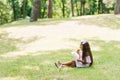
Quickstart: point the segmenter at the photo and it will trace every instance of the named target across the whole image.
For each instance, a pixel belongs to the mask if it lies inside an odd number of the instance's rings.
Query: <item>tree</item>
[[[0,1],[0,24],[7,23],[8,22],[10,17],[9,18],[9,14],[8,10],[9,10],[5,4]]]
[[[74,5],[73,0],[71,0],[71,6],[72,16],[74,16]]]
[[[103,12],[103,0],[99,0],[98,3],[98,14],[104,13]]]
[[[48,18],[52,18],[52,0],[49,0],[48,11]]]
[[[89,15],[94,15],[97,10],[97,0],[88,0],[89,6],[90,12],[89,10]]]
[[[47,16],[47,3],[46,5],[47,0],[41,0],[40,3],[40,18],[47,18],[48,14]]]
[[[14,21],[15,20],[17,19],[15,7],[15,3],[14,0],[11,0],[12,4],[13,13],[14,17]]]
[[[28,1],[24,0],[23,1],[23,18],[27,17],[26,16],[26,2]]]
[[[75,0],[75,4],[77,15],[77,16],[81,15],[79,13],[78,3],[78,0]]]
[[[115,4],[114,13],[116,14],[120,14],[120,0],[116,0]]]
[[[22,16],[21,11],[22,13],[21,9],[21,5],[22,1],[18,0],[8,0],[9,5],[11,6],[12,10],[10,9],[12,12],[13,16],[13,20],[16,20],[22,17],[21,14]]]
[[[65,17],[65,0],[62,0],[62,9],[63,17]]]
[[[40,15],[39,16],[40,12],[40,0],[34,0],[33,5],[31,12],[31,16],[30,20],[31,22],[36,21],[38,20],[36,19],[38,19]]]
[[[83,15],[84,15],[85,11],[85,6],[86,0],[80,0],[81,4],[80,9],[80,14]]]

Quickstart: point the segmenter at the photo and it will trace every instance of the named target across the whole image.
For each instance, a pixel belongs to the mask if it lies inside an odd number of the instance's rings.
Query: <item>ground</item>
[[[34,56],[38,56],[43,54],[47,51],[51,52],[58,51],[55,53],[63,52],[61,51],[62,49],[64,54],[66,52],[65,50],[71,50],[67,52],[73,51],[75,51],[79,46],[80,40],[86,40],[90,43],[92,51],[95,52],[99,51],[99,54],[101,50],[102,52],[102,48],[100,45],[101,41],[102,42],[102,47],[104,42],[105,44],[110,43],[108,45],[112,44],[113,47],[112,41],[115,44],[120,41],[120,29],[118,25],[117,28],[110,28],[108,23],[107,27],[102,25],[101,24],[105,23],[103,22],[102,21],[100,25],[96,24],[98,22],[96,21],[93,22],[97,22],[95,23],[91,23],[93,20],[90,16],[87,16],[83,17],[78,17],[73,19],[67,20],[57,21],[50,21],[49,23],[49,19],[46,23],[46,21],[41,25],[42,22],[38,22],[28,23],[28,25],[25,23],[19,25],[15,25],[17,22],[10,23],[10,26],[0,28],[0,38],[6,40],[11,40],[11,43],[15,43],[15,47],[18,49],[12,51],[12,50],[4,52],[4,51],[0,51],[5,53],[0,53],[0,57],[5,58],[16,58],[20,56],[29,56],[33,55]],[[18,77],[14,77],[14,79],[13,79],[10,77],[4,78],[0,78],[0,79],[5,80],[20,80],[19,77],[20,79],[19,75]],[[24,66],[24,69],[35,69],[40,70],[39,68],[41,67],[37,66],[31,67],[29,66]],[[66,80],[66,78],[59,79],[55,78],[54,80]],[[44,79],[42,76],[41,80],[51,80],[50,78],[46,79],[48,78]],[[97,18],[96,15],[94,20],[96,20],[100,20],[104,18],[95,19]],[[110,26],[114,23],[107,21],[106,22],[111,24]],[[110,16],[110,15],[109,15],[105,18],[110,18]],[[118,44],[117,46],[118,50],[120,47]],[[98,60],[97,54],[96,54],[96,60]],[[90,80],[88,79],[86,79],[84,76],[84,80]],[[113,15],[111,15],[112,17],[116,17]],[[117,24],[118,20],[117,21],[114,25]],[[86,23],[84,22],[88,22],[88,24]],[[104,49],[107,47],[103,47]],[[68,75],[64,75],[64,77],[66,76]],[[68,53],[65,54],[65,55],[67,54],[68,56]],[[101,67],[98,67],[98,68],[99,69]],[[87,20],[88,18],[89,20],[89,21]],[[47,62],[46,62],[44,63],[49,63]],[[105,67],[104,67],[102,68],[107,68]],[[108,78],[107,78],[105,79],[110,79]],[[56,77],[58,76],[57,74]],[[37,25],[35,24],[37,23]],[[94,42],[95,40],[95,44]],[[108,47],[107,49],[109,49]],[[55,60],[57,60],[56,58]],[[52,62],[54,62],[53,60]],[[98,66],[100,65],[96,65]],[[119,69],[118,67],[117,69]],[[119,19],[119,16],[118,17]],[[52,22],[54,23],[51,23]],[[13,26],[14,25],[16,26]],[[48,55],[48,52],[47,53]],[[62,76],[63,78],[63,75]],[[117,78],[118,80],[118,77]],[[92,77],[91,79],[92,80]]]
[[[15,39],[20,39],[25,42],[27,42],[29,40],[35,39],[35,40],[28,44],[24,45],[18,46],[21,51],[17,52],[12,52],[4,54],[3,56],[12,56],[25,55],[25,53],[32,52],[42,51],[51,50],[65,49],[70,48],[77,47],[79,46],[79,42],[78,44],[75,44],[69,41],[71,39],[76,39],[80,40],[92,38],[96,38],[105,41],[118,41],[120,40],[119,33],[120,35],[120,30],[114,30],[108,27],[107,28],[103,27],[99,27],[99,26],[93,24],[93,25],[82,24],[81,25],[79,21],[66,21],[64,22],[59,23],[56,25],[52,24],[54,25],[37,26],[30,25],[22,27],[13,27],[2,29],[2,31],[6,32],[8,34],[8,38]]]

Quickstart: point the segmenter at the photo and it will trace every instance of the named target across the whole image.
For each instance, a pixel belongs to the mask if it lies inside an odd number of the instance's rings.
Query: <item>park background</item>
[[[0,80],[68,80],[107,80],[120,80],[120,54],[119,56],[120,50],[120,0],[0,0]],[[63,62],[74,60],[70,53],[78,48],[81,40],[87,40],[90,44],[93,55],[94,60],[94,64],[89,68],[65,68],[59,69],[53,64],[59,60]]]

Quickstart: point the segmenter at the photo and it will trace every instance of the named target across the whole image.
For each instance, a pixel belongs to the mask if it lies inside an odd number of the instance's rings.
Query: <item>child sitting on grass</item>
[[[68,62],[62,63],[59,61],[55,63],[55,64],[57,68],[66,67],[90,67],[93,63],[93,58],[90,47],[89,43],[86,41],[82,41],[81,40],[80,47],[77,51],[78,52],[72,52],[73,57],[74,55],[75,60]]]

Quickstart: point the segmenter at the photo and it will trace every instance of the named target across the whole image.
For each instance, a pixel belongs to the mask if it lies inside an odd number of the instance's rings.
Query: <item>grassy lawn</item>
[[[120,62],[119,64],[120,58],[120,54],[119,56],[120,48],[120,42],[113,41],[109,42],[106,43],[106,42],[98,40],[92,40],[91,43],[100,47],[100,50],[96,51],[93,51],[94,59],[94,64],[92,67],[88,68],[69,68],[57,69],[54,64],[55,61],[59,60],[64,61],[68,61],[72,59],[71,55],[69,54],[71,50],[65,50],[51,51],[37,52],[33,54],[40,54],[38,55],[34,55],[20,56],[16,58],[0,58],[0,78],[4,80],[67,80],[65,79],[74,80],[99,80],[103,79],[104,80],[118,80],[120,79],[119,75],[120,76],[119,72],[120,70]]]
[[[54,25],[58,25],[56,24],[61,23],[67,21],[79,21],[79,24],[84,23],[84,24],[93,25],[97,25],[101,27],[108,27],[114,29],[120,29],[119,24],[120,26],[120,15],[106,14],[102,15],[98,15],[90,16],[89,15],[87,16],[83,16],[70,18],[67,18],[63,19],[65,18],[61,19],[41,19],[37,22],[29,22],[29,20],[28,19],[20,20],[7,24],[0,26],[1,28],[10,27],[17,27],[15,26],[20,27],[24,27],[30,25],[32,26],[37,25],[35,26],[44,25],[42,26],[47,25],[52,25],[50,24]]]
[[[10,56],[6,57],[2,55],[9,53],[10,52],[19,52],[20,50],[18,46],[19,45],[23,45],[31,43],[35,41],[34,39],[31,39],[26,42],[25,42],[20,39],[13,39],[9,38],[7,33],[3,32],[1,33],[0,34],[0,80],[120,80],[120,41],[114,40],[107,41],[99,39],[100,38],[83,38],[90,42],[94,60],[94,63],[92,67],[88,68],[66,68],[58,69],[53,63],[59,60],[63,62],[69,61],[73,59],[71,55],[69,54],[72,50],[73,52],[74,47],[70,48],[55,50],[38,51],[34,52],[27,52],[27,55],[24,55],[9,57]],[[4,28],[6,28],[10,26],[17,27],[27,25],[37,25],[37,26],[46,24],[47,25],[52,23],[53,24],[56,22],[61,23],[62,21],[63,20],[58,21],[60,20],[55,21],[55,20],[49,22],[45,20],[43,23],[45,24],[40,24],[40,22],[35,22],[35,24],[31,23],[26,22],[28,21],[22,21],[24,22],[22,25],[21,21],[16,22],[14,25],[10,23],[9,24],[11,25],[3,25],[1,29]],[[95,25],[101,25],[94,19],[98,19],[93,17],[90,21],[87,21],[87,18],[70,19],[70,20],[81,21],[79,22],[83,21],[85,24],[88,23],[88,25],[92,25],[91,22],[95,22]],[[113,19],[115,22],[115,27],[110,25],[111,27],[109,28],[114,29],[120,29],[119,24],[116,23],[120,21],[119,19],[118,21],[118,17]],[[72,44],[76,44],[79,43],[79,39],[77,38],[70,38],[69,37],[68,42],[72,42]],[[110,23],[104,22],[102,22],[104,26],[101,27],[109,27],[106,25]],[[108,18],[105,20],[109,20]],[[15,24],[18,23],[20,24]]]

